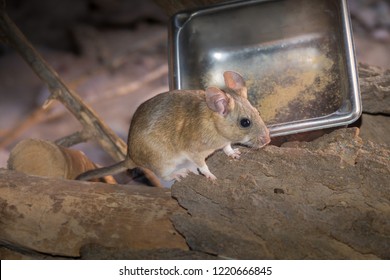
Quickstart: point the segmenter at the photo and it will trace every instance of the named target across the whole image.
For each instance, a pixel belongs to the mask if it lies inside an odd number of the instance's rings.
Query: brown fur
[[[163,93],[156,96],[141,104],[134,114],[131,124],[128,137],[128,154],[126,160],[111,167],[105,168],[80,175],[80,179],[90,179],[92,175],[97,176],[98,170],[103,174],[110,172],[119,172],[141,166],[146,171],[148,178],[156,185],[160,185],[153,174],[166,180],[179,179],[186,176],[188,172],[201,173],[211,179],[215,179],[214,175],[210,172],[206,164],[205,159],[216,150],[224,148],[225,153],[235,158],[239,157],[238,149],[233,150],[230,145],[234,143],[245,144],[258,149],[270,142],[269,132],[256,109],[247,100],[245,83],[240,75],[232,71],[224,72],[225,82],[228,87],[225,92],[215,87],[208,88],[204,91],[198,90],[180,90]],[[244,117],[250,119],[253,124],[248,128],[240,127],[240,120]]]

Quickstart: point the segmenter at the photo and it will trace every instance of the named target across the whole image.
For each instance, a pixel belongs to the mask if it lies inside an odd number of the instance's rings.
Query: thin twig
[[[58,99],[79,121],[83,127],[83,135],[87,135],[89,139],[93,139],[97,141],[102,148],[115,160],[120,160],[124,158],[127,149],[126,145],[108,126],[103,123],[92,109],[87,106],[77,94],[67,87],[63,81],[59,77],[57,73],[52,69],[30,43],[7,15],[2,7],[0,7],[0,29],[8,44],[14,47],[35,72],[47,85],[51,93],[50,99]]]
[[[87,140],[87,135],[85,135],[81,132],[78,131],[74,133],[65,137],[59,139],[55,141],[55,144],[60,145],[66,147],[70,147],[77,144],[84,142]]]
[[[26,119],[22,120],[10,130],[2,133],[0,143],[0,149],[4,148],[11,144],[14,140],[31,127],[40,123],[62,117],[67,112],[62,110],[58,111],[59,110],[50,111],[50,108],[46,109],[39,107],[32,112]],[[151,83],[167,75],[168,71],[166,64],[158,66],[144,76],[139,79],[134,80],[114,89],[105,91],[103,96],[96,97],[96,94],[85,100],[90,104],[96,104],[103,101],[117,97],[131,94],[136,91],[145,86],[145,84]],[[165,90],[165,87],[159,87],[153,91],[157,94]],[[74,81],[70,83],[73,85]],[[57,141],[62,141],[61,139]]]

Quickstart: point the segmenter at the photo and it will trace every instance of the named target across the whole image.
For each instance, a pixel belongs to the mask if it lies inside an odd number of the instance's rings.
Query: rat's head
[[[241,75],[232,71],[226,71],[224,74],[226,89],[222,90],[216,87],[210,87],[206,89],[206,101],[209,108],[217,113],[218,113],[215,123],[218,132],[233,143],[240,143],[255,148],[260,148],[269,143],[270,139],[269,131],[259,114],[259,113],[250,103],[247,98],[247,89],[245,85],[245,82]]]

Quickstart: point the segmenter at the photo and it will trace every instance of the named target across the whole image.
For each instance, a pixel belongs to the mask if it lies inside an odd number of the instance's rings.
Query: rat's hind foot
[[[198,168],[199,172],[207,178],[214,181],[215,179],[216,181],[217,177],[211,173],[207,165],[203,166]]]

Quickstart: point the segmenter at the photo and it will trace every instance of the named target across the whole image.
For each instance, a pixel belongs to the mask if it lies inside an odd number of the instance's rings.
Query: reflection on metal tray
[[[273,1],[250,1],[236,2],[195,11],[179,13],[171,19],[170,38],[170,89],[198,89],[213,85],[223,86],[223,71],[233,70],[242,74],[247,82],[249,98],[251,102],[259,111],[264,120],[270,128],[272,136],[283,135],[323,128],[348,124],[356,120],[361,115],[361,108],[350,22],[346,1],[340,0],[277,0]]]

